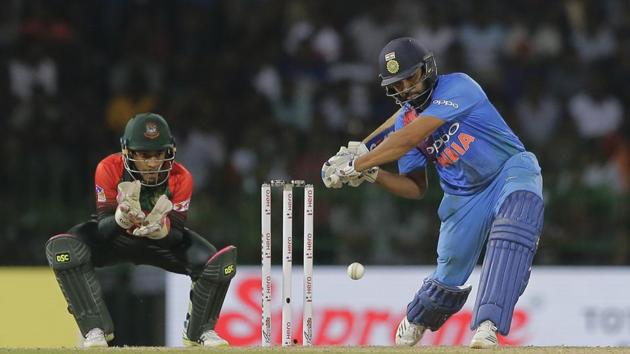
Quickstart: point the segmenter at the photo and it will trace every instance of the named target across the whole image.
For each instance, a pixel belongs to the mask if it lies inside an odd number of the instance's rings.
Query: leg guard
[[[515,191],[505,199],[491,228],[480,280],[479,291],[477,297],[471,329],[476,328],[482,321],[491,320],[497,327],[499,332],[506,336],[509,332],[514,308],[517,301],[527,285],[532,263],[542,228],[544,207],[542,199],[534,193],[527,191]]]
[[[74,317],[84,337],[92,328],[101,328],[108,339],[113,339],[113,323],[102,297],[102,291],[91,262],[91,252],[87,245],[80,239],[70,234],[62,234],[50,238],[46,244],[46,254],[48,262],[55,274],[63,294],[69,306],[69,310]]]
[[[236,247],[232,246],[228,246],[216,253],[207,263],[203,271],[199,277],[193,284],[191,294],[191,302],[187,316],[185,328],[185,341],[198,342],[201,334],[205,331],[214,329],[228,289],[231,279],[236,275]]]
[[[424,283],[411,302],[407,305],[407,318],[410,322],[424,326],[436,332],[451,315],[459,311],[463,306],[472,288],[470,285],[463,287],[445,285],[434,279],[425,279]]]

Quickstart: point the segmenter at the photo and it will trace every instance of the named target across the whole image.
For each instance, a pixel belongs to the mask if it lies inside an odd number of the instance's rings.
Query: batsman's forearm
[[[354,167],[356,171],[360,172],[373,167],[380,166],[398,159],[411,149],[413,148],[413,145],[405,144],[386,144],[392,139],[387,139],[374,150],[358,158],[355,162]]]
[[[392,134],[373,150],[358,158],[355,162],[354,167],[356,171],[361,171],[397,160],[416,145],[416,139],[409,133],[399,131]]]
[[[410,178],[404,175],[397,174],[381,169],[375,182],[394,195],[409,199],[422,199],[426,191],[426,187],[422,188]]]
[[[397,160],[417,145],[445,122],[437,117],[427,116],[422,116],[399,130],[393,133],[379,145],[371,151],[357,159],[354,163],[354,169],[359,172],[369,168],[383,165],[383,164]]]

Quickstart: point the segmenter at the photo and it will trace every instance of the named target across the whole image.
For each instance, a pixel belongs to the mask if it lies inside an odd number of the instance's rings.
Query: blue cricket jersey
[[[416,119],[422,119],[422,115],[433,116],[446,122],[416,147],[408,152],[398,160],[399,172],[403,174],[425,167],[428,159],[436,166],[443,192],[456,195],[469,195],[475,193],[488,185],[510,157],[525,150],[523,145],[488,99],[481,87],[467,75],[460,72],[444,75],[440,75],[431,98],[431,104],[418,116],[410,106],[405,105],[396,120],[395,130],[399,130]]]

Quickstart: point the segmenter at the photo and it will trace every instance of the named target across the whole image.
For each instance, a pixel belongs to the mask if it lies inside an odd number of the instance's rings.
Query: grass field
[[[489,350],[470,349],[466,347],[427,347],[419,346],[410,348],[388,347],[336,347],[292,347],[288,348],[276,347],[269,348],[253,347],[236,347],[220,349],[145,347],[132,347],[93,349],[68,348],[0,348],[0,353],[13,353],[17,354],[30,353],[40,354],[57,353],[164,353],[172,354],[210,353],[294,353],[307,354],[330,353],[367,353],[371,354],[392,353],[420,353],[427,354],[460,353],[474,353],[478,354],[495,353],[502,353],[515,354],[524,353],[531,354],[535,353],[548,354],[556,353],[579,354],[630,353],[630,347],[622,348],[616,347],[505,347]]]

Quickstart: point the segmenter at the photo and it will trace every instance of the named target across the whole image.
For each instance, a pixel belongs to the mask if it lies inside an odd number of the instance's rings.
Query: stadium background
[[[358,260],[368,265],[432,265],[438,227],[436,209],[441,196],[434,171],[425,201],[404,201],[367,186],[355,190],[327,191],[319,182],[320,166],[342,143],[365,136],[396,108],[378,85],[375,64],[379,50],[388,39],[402,35],[414,36],[435,52],[439,72],[465,71],[478,81],[528,148],[537,154],[543,168],[546,203],[545,227],[535,265],[621,266],[630,264],[629,218],[630,156],[628,112],[630,107],[630,2],[622,0],[590,1],[410,1],[136,0],[48,1],[14,0],[0,2],[0,125],[3,162],[0,177],[5,187],[0,190],[0,266],[45,266],[43,246],[47,238],[87,218],[94,209],[93,170],[100,158],[119,149],[118,140],[126,120],[136,112],[157,111],[169,120],[178,142],[178,160],[190,168],[196,180],[189,225],[217,245],[237,244],[241,264],[259,264],[259,183],[268,178],[301,178],[317,183],[315,261],[316,265],[342,265]],[[118,329],[116,344],[163,344],[164,274],[151,268],[132,269],[123,265],[99,273]],[[9,287],[17,300],[28,289]],[[1,301],[2,306],[13,307],[14,301]]]

